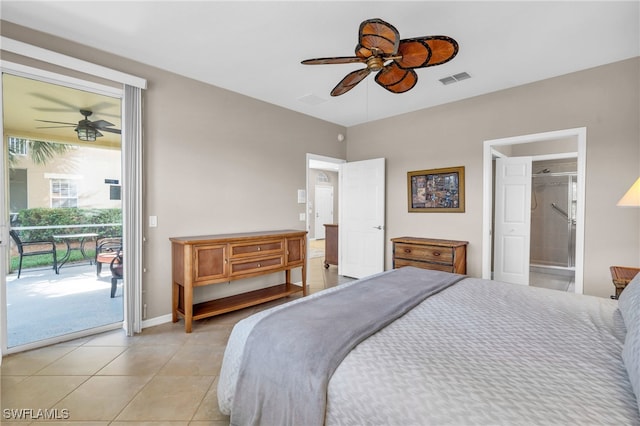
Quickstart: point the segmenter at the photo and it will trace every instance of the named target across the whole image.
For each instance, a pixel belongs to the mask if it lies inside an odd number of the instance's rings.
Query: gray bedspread
[[[640,425],[640,412],[621,356],[626,330],[615,300],[473,278],[465,279],[426,299],[412,310],[356,346],[337,367],[328,383],[325,425],[382,425],[387,426],[458,425]],[[255,324],[273,312],[301,302],[308,303],[325,292],[339,292],[359,282],[354,281],[255,314],[235,324],[227,345],[217,388],[219,408],[223,413],[230,414],[246,340]]]
[[[340,292],[328,293],[308,303],[302,302],[271,313],[256,324],[248,337],[236,387],[231,416],[231,425],[300,425],[311,426],[324,424],[325,418],[327,384],[333,372],[347,354],[358,344],[412,309],[426,298],[461,280],[465,276],[438,272],[428,275],[418,268],[408,267],[386,272],[360,281],[358,285],[351,286]]]

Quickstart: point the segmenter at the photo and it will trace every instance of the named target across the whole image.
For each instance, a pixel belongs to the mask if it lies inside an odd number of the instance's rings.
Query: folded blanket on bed
[[[256,324],[247,340],[239,375],[231,415],[231,425],[320,425],[324,423],[327,385],[331,376],[344,357],[360,342],[406,313],[428,297],[461,280],[465,276],[435,271],[429,271],[412,267],[404,267],[360,280],[357,285],[350,286],[341,291],[331,293],[273,312]]]

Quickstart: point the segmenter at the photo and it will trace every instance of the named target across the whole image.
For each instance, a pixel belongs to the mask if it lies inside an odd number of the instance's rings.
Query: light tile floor
[[[217,398],[217,380],[228,336],[237,321],[261,310],[289,300],[282,300],[195,322],[193,332],[185,334],[182,321],[148,328],[128,339],[121,330],[101,334],[26,352],[6,356],[1,364],[0,421],[3,425],[26,424],[49,425],[165,425],[169,426],[192,425],[229,425],[229,418],[218,411]],[[348,280],[337,275],[337,267],[323,268],[323,256],[309,259],[308,285],[312,293]],[[311,246],[323,244],[323,241],[315,241]]]

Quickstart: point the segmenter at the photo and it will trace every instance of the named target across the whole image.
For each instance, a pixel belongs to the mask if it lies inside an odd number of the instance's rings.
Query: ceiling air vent
[[[463,72],[451,76],[445,77],[439,80],[443,85],[448,85],[454,83],[471,78],[471,77],[467,72]]]

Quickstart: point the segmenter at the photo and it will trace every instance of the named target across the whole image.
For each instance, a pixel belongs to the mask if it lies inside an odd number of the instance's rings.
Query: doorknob
[[[379,225],[380,226],[375,226],[372,228],[376,229],[381,230],[383,229],[383,227]]]

